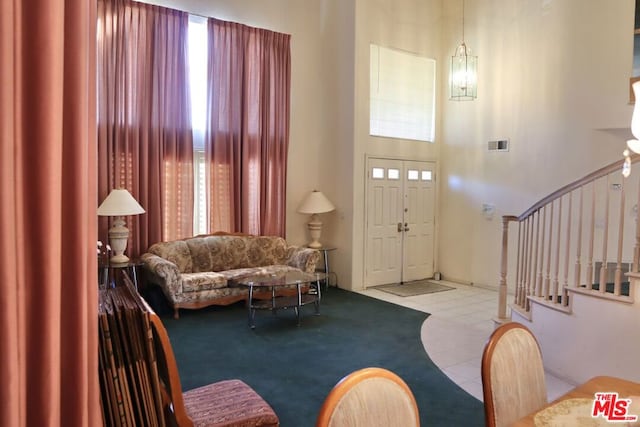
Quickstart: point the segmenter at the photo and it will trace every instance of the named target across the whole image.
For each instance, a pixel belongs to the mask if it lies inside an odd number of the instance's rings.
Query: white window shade
[[[435,60],[410,53],[387,48],[372,44],[370,48],[370,135],[433,142],[434,138],[435,108],[435,85],[436,69]]]

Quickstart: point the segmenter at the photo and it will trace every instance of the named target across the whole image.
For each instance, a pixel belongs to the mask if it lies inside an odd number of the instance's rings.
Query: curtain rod
[[[166,6],[167,5],[157,3],[156,0],[153,0],[153,3],[148,0],[131,0],[135,2],[143,3],[155,6],[161,7],[178,11],[201,18],[206,19],[215,19],[221,21],[237,24],[243,25],[254,28],[262,30],[270,31],[276,33],[285,34],[289,35],[289,34],[267,28],[261,27],[255,25],[237,22],[233,21],[229,19],[224,19],[192,12],[174,7]]]

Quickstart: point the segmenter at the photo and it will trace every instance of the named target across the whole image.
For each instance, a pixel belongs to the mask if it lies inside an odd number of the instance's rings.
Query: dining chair
[[[210,426],[223,427],[250,426],[279,427],[279,419],[268,403],[254,390],[250,386],[238,379],[225,380],[213,383],[183,392],[181,386],[176,360],[165,328],[161,319],[150,309],[150,320],[154,344],[156,348],[156,356],[165,416],[171,421],[168,425],[176,425],[180,427],[189,427],[194,426],[201,427]]]
[[[484,349],[481,367],[486,426],[491,427],[497,427],[506,426],[547,404],[547,396],[544,370],[541,351],[538,343],[535,337],[527,327],[517,322],[509,322],[498,327],[491,335]]]
[[[387,427],[391,426],[416,427],[420,425],[419,413],[415,397],[406,383],[396,374],[386,369],[375,367],[370,367],[355,371],[340,380],[329,393],[320,410],[316,423],[316,427]]]

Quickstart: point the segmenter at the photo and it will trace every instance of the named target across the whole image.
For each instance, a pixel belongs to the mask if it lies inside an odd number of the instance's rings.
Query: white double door
[[[435,170],[435,163],[430,162],[369,158],[367,164],[366,248],[365,286],[404,282],[432,277],[434,272]]]

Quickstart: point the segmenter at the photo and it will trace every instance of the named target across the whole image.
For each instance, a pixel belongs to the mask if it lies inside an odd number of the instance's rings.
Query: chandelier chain
[[[462,43],[464,43],[464,31],[465,21],[464,23],[465,15],[465,2],[466,1],[462,0]]]

